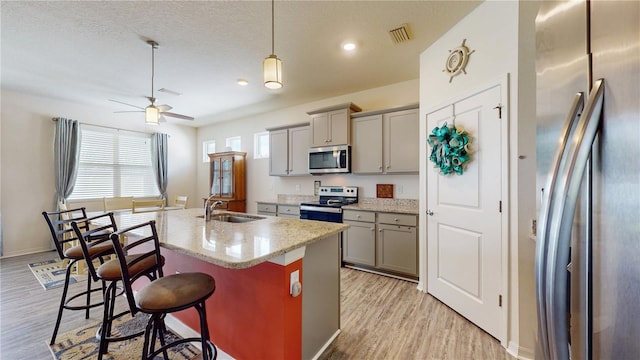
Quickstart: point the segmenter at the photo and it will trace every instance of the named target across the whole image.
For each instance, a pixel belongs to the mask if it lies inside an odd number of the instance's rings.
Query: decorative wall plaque
[[[464,39],[461,45],[451,50],[449,50],[449,54],[446,60],[445,64],[445,68],[443,72],[450,76],[449,82],[451,83],[453,77],[457,75],[461,72],[466,73],[465,69],[469,59],[469,56],[476,50],[470,51],[469,48],[465,45],[466,39]]]

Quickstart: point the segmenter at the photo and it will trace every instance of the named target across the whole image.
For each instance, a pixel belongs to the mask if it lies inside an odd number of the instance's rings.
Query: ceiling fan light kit
[[[283,87],[282,78],[282,60],[275,55],[274,46],[274,0],[272,0],[272,50],[271,55],[264,59],[263,63],[263,67],[264,83],[265,87],[269,89],[279,89]]]
[[[153,105],[150,105],[145,108],[145,123],[147,124],[154,125],[158,125],[159,123],[159,115],[160,113],[158,107],[157,107]]]

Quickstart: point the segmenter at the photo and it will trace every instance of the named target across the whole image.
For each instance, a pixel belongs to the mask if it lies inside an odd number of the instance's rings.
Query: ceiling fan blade
[[[129,106],[137,108],[141,110],[144,110],[144,108],[139,106],[130,104],[116,100],[110,99],[108,100],[114,102]]]
[[[183,115],[169,112],[161,112],[161,114],[167,116],[181,119],[186,120],[194,120],[194,118],[190,116]]]
[[[165,112],[170,110],[173,108],[169,105],[165,104],[161,105],[159,105],[155,106],[159,109],[160,112]]]

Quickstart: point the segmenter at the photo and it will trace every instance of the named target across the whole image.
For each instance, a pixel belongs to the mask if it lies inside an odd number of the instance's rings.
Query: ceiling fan
[[[194,118],[190,116],[169,112],[173,108],[170,106],[165,104],[161,105],[155,105],[154,88],[154,79],[155,63],[154,52],[158,45],[158,43],[153,40],[147,40],[147,44],[151,46],[152,51],[151,72],[151,96],[146,98],[150,101],[150,105],[144,108],[139,106],[130,104],[116,100],[110,99],[108,100],[111,101],[140,109],[136,111],[117,111],[114,113],[137,112],[145,112],[145,122],[149,124],[158,124],[159,121],[167,121],[163,118],[166,116],[186,120],[194,120]]]

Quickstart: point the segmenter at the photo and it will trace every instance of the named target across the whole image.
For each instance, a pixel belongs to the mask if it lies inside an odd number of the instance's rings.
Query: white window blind
[[[150,144],[151,140],[148,134],[94,127],[87,125],[82,125],[81,129],[82,137],[78,173],[74,190],[69,199],[96,199],[104,197],[127,196],[142,197],[159,196],[151,162]]]

